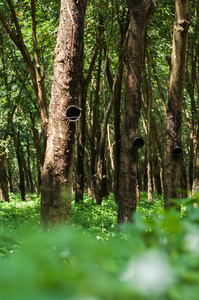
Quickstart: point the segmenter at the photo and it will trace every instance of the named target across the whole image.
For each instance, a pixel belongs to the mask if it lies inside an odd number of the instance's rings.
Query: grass
[[[11,253],[22,243],[25,238],[40,230],[40,198],[37,194],[32,195],[30,194],[26,195],[27,202],[21,201],[20,196],[18,195],[10,194],[10,203],[0,203],[0,255]],[[75,228],[81,228],[82,232],[87,235],[94,235],[96,239],[104,241],[109,239],[110,237],[114,237],[117,233],[117,212],[118,208],[116,203],[114,201],[113,194],[103,201],[101,206],[97,205],[95,201],[85,193],[84,199],[82,204],[77,204],[73,199],[71,210],[71,226]],[[138,205],[137,211],[141,213],[144,218],[149,220],[153,214],[157,215],[163,212],[163,199],[156,196],[154,203],[148,203],[147,197],[147,193],[142,193],[140,202]]]
[[[119,300],[123,299],[128,300],[134,299],[141,300],[180,300],[184,298],[191,300],[197,300],[199,291],[199,210],[198,206],[199,196],[183,200],[182,208],[182,215],[174,209],[163,213],[163,198],[154,195],[154,203],[148,203],[147,194],[142,193],[135,217],[135,224],[128,224],[121,226],[120,232],[117,231],[117,208],[112,195],[103,201],[101,206],[95,204],[93,200],[85,194],[83,204],[76,204],[73,200],[71,212],[71,226],[55,231],[40,232],[40,198],[35,195],[27,195],[27,202],[22,202],[18,196],[11,195],[11,203],[0,203],[0,269],[4,271],[0,273],[0,298],[8,300],[23,300],[27,299],[50,300]]]
[[[163,214],[163,199],[154,195],[154,203],[148,203],[147,194],[142,193],[135,217],[135,224],[122,225],[120,233],[117,229],[117,208],[112,195],[103,201],[101,206],[95,204],[93,200],[85,194],[83,204],[72,202],[71,217],[71,226],[55,231],[40,232],[40,198],[35,195],[27,195],[27,202],[22,202],[18,196],[12,194],[10,203],[0,203],[0,269],[4,271],[0,273],[0,298],[7,300],[23,300],[27,299],[50,300],[113,300],[129,299],[148,300],[180,300],[184,298],[191,300],[197,300],[199,291],[199,210],[197,206],[198,196],[183,201],[183,216],[173,209]]]

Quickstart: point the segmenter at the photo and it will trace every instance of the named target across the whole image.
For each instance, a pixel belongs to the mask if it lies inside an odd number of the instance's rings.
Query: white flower
[[[165,292],[174,281],[174,274],[172,269],[166,257],[159,252],[155,250],[150,250],[145,253],[135,260],[131,261],[126,269],[123,273],[121,277],[121,281],[128,281],[131,285],[133,289],[137,290],[140,294],[147,295],[152,294],[159,295]]]
[[[100,236],[96,236],[96,238],[98,241],[101,237]]]
[[[70,250],[64,250],[60,253],[60,257],[64,259],[69,259],[71,255],[71,254]]]
[[[189,251],[193,253],[191,254],[198,255],[199,249],[199,234],[198,230],[195,230],[186,235],[185,239],[184,243],[185,241],[185,248]]]

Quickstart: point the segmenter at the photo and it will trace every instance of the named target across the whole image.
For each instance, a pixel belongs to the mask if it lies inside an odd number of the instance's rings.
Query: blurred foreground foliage
[[[0,203],[1,235],[0,250],[1,254],[0,263],[0,299],[22,300],[26,299],[33,300],[67,299],[71,300],[136,299],[164,300],[181,299],[197,300],[199,291],[199,210],[198,205],[199,195],[182,201],[182,207],[181,214],[173,209],[163,214],[162,198],[156,198],[156,202],[152,204],[147,202],[147,197],[143,193],[135,218],[135,223],[122,225],[118,233],[116,223],[117,207],[112,197],[103,201],[103,205],[99,208],[86,194],[83,204],[72,204],[71,226],[65,227],[55,231],[40,232],[39,215],[39,199],[35,196],[30,196],[27,202],[21,202],[14,197],[10,203]]]

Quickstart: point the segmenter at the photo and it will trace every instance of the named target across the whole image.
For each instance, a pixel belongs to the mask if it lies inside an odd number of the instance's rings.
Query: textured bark
[[[183,90],[184,86],[185,64],[185,56],[187,41],[187,35],[190,22],[189,7],[189,0],[176,0],[175,3],[176,7],[174,24],[173,33],[173,42],[171,58],[171,68],[169,92],[168,98],[167,111],[167,136],[165,156],[164,177],[164,204],[165,208],[169,208],[171,205],[170,199],[175,198],[179,198],[181,195],[180,188],[181,190],[181,180],[183,167],[183,163],[182,154],[174,155],[173,150],[175,146],[181,147],[181,130],[182,112]]]
[[[148,19],[155,6],[154,1],[145,0],[133,1],[129,0],[127,1],[130,13],[130,22],[129,37],[127,58],[126,71],[126,94],[123,118],[123,127],[121,141],[120,178],[118,212],[118,223],[127,222],[132,221],[132,214],[136,209],[136,204],[138,196],[137,179],[138,150],[133,145],[133,139],[138,136],[138,128],[140,112],[141,100],[140,86],[141,84],[141,76],[143,60],[145,36]]]
[[[42,227],[53,227],[59,224],[70,222],[71,197],[73,161],[74,135],[75,133],[75,122],[69,122],[65,116],[66,111],[69,105],[78,105],[78,100],[79,84],[81,73],[83,53],[83,43],[84,21],[86,5],[86,1],[61,0],[60,21],[55,51],[54,66],[54,75],[51,94],[51,100],[49,110],[49,121],[47,139],[47,144],[44,165],[42,172],[41,216]]]

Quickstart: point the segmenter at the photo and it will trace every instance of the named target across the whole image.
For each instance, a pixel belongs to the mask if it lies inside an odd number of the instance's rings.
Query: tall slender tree
[[[184,79],[185,71],[185,55],[187,43],[187,34],[190,23],[189,0],[175,0],[175,15],[173,31],[173,41],[171,59],[171,69],[169,90],[167,108],[167,135],[165,156],[164,191],[164,204],[165,208],[169,208],[171,205],[170,199],[175,198],[179,198],[180,194],[179,190],[182,188],[181,181],[183,174],[183,163],[181,139],[182,106],[183,100]]]
[[[0,20],[7,32],[11,39],[19,50],[20,51],[27,69],[29,73],[35,93],[38,100],[38,104],[41,120],[41,124],[44,140],[44,146],[46,143],[47,130],[48,118],[48,114],[47,99],[44,82],[44,77],[41,73],[41,69],[39,57],[39,51],[37,42],[36,31],[36,13],[35,9],[36,5],[36,0],[31,0],[31,8],[32,30],[32,36],[34,52],[34,63],[29,52],[23,36],[22,30],[17,15],[14,4],[12,0],[6,0],[8,6],[12,17],[13,22],[12,26],[7,19],[5,13],[0,8]]]
[[[70,214],[72,191],[73,150],[74,146],[75,122],[66,119],[66,112],[68,108],[78,104],[79,83],[81,74],[83,53],[83,44],[84,22],[87,0],[80,1],[70,0],[61,0],[60,19],[59,28],[57,38],[57,43],[55,48],[54,69],[54,75],[51,93],[51,98],[49,110],[49,120],[47,141],[47,145],[42,173],[41,213],[42,226],[55,226],[56,224],[65,223],[70,221]]]
[[[128,48],[126,68],[126,95],[123,116],[123,128],[121,142],[120,178],[118,214],[118,223],[132,221],[132,213],[136,210],[137,194],[138,191],[137,186],[137,176],[138,150],[133,145],[133,140],[138,136],[139,130],[139,121],[141,101],[141,93],[140,91],[144,49],[146,29],[148,19],[155,7],[155,2],[152,0],[127,0],[130,13],[130,22]]]
[[[102,24],[100,24],[99,36],[97,40],[95,45],[91,62],[89,66],[88,72],[86,77],[84,78],[82,74],[81,83],[80,104],[80,106],[82,110],[81,116],[78,133],[77,136],[77,152],[76,173],[76,177],[75,196],[75,200],[77,203],[83,200],[84,184],[84,156],[85,140],[86,132],[85,134],[86,118],[86,104],[87,92],[88,86],[91,80],[91,77],[94,66],[97,56],[98,52],[101,42],[102,28]]]

